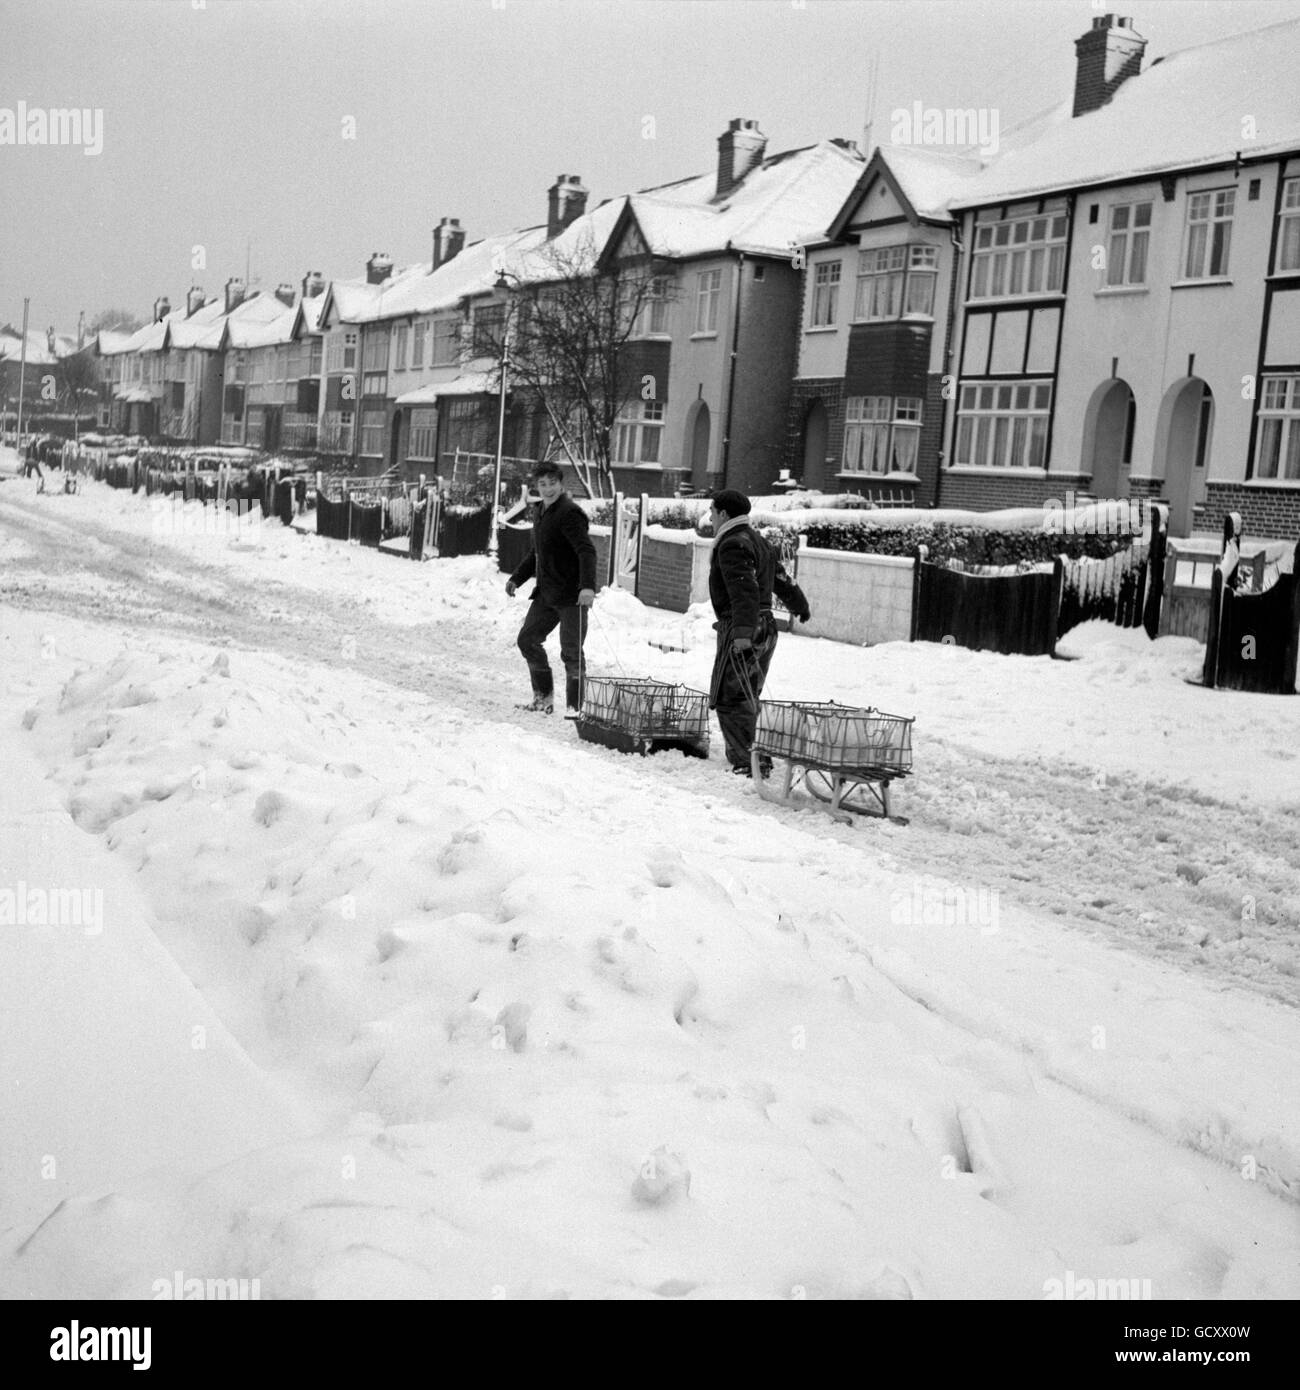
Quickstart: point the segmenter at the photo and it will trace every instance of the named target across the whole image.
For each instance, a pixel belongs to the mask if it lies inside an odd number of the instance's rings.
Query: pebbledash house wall
[[[1252,478],[1260,375],[1300,366],[1300,313],[1284,311],[1284,330],[1273,307],[1292,290],[1300,307],[1300,276],[1271,275],[1280,181],[1300,174],[1300,160],[1278,160],[1075,192],[1073,197],[1067,283],[1053,396],[1050,452],[1046,471],[945,467],[939,505],[987,510],[1064,501],[1067,491],[1092,497],[1102,459],[1084,456],[1103,387],[1116,378],[1132,390],[1135,410],[1130,462],[1118,465],[1117,495],[1170,501],[1171,468],[1191,470],[1192,530],[1218,532],[1228,511],[1239,511],[1247,534],[1277,538],[1300,536],[1300,484]],[[1236,189],[1228,278],[1222,280],[1182,281],[1189,194],[1227,187]],[[1105,269],[1095,265],[1094,247],[1105,240],[1111,205],[1150,201],[1153,221],[1144,286],[1109,288]],[[1191,378],[1205,381],[1213,395],[1213,424],[1204,468],[1176,457],[1168,442],[1171,399]],[[956,431],[956,405],[950,408],[949,450]],[[972,213],[962,232],[966,245],[971,245]],[[1007,299],[996,307],[1015,308],[1016,301]],[[961,271],[964,293],[969,262]]]

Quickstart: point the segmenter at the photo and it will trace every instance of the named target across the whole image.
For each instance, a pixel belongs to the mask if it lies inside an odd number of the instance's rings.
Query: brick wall
[[[880,324],[854,324],[850,330],[844,380],[844,395],[849,397],[868,396],[924,396],[929,373],[931,326],[892,322]]]
[[[647,605],[684,613],[690,604],[694,546],[689,539],[680,542],[647,537],[643,543],[637,593],[640,600]]]
[[[593,526],[589,528],[589,534],[596,551],[596,563],[597,585],[598,589],[606,587],[609,573],[610,547],[611,542],[609,528],[597,528]]]
[[[984,511],[1021,507],[1040,507],[1050,498],[1063,500],[1067,489],[1083,493],[1091,481],[1090,475],[1054,473],[1047,476],[1015,476],[1011,474],[964,474],[943,470],[939,503],[940,507]]]
[[[809,488],[834,491],[837,486],[832,465],[824,465],[817,475],[811,469],[806,477],[804,468],[804,423],[808,410],[814,401],[820,399],[827,411],[828,421],[826,454],[836,460],[841,459],[843,450],[843,381],[839,378],[810,378],[793,381],[787,419],[785,451],[782,465]]]
[[[1258,538],[1291,540],[1300,539],[1300,489],[1270,488],[1252,484],[1209,482],[1207,486],[1206,501],[1195,508],[1195,529],[1199,531],[1220,532],[1227,512],[1236,511],[1241,514],[1244,534]]]

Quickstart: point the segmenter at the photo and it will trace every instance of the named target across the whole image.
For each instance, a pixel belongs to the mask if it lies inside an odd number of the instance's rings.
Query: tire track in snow
[[[841,827],[815,811],[801,812],[766,804],[763,811],[867,852],[885,852],[898,872],[920,879],[942,878],[971,893],[991,892],[1080,932],[1206,978],[1239,986],[1292,1005],[1300,1003],[1296,923],[1300,921],[1300,847],[1294,840],[1292,810],[1209,798],[1178,784],[1096,774],[1095,770],[1037,759],[1005,760],[920,731],[916,735],[916,774],[895,786],[897,810],[911,819],[906,829],[869,820]],[[572,746],[574,735],[565,723],[516,711],[511,702],[519,677],[517,653],[493,630],[462,616],[410,627],[388,624],[343,589],[328,595],[277,579],[250,583],[196,551],[186,554],[98,519],[74,526],[22,497],[0,495],[0,523],[34,549],[0,566],[0,598],[18,607],[226,646],[237,645],[367,674],[388,685],[445,700],[469,716],[507,722]],[[715,761],[646,760],[651,772],[753,810],[753,788],[724,778]],[[339,645],[342,633],[354,634],[356,654],[346,657]],[[582,743],[591,756],[620,756]]]

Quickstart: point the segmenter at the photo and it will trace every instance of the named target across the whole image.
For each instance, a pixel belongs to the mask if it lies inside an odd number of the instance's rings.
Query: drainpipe
[[[957,297],[960,285],[960,262],[965,249],[958,233],[958,224],[954,223],[950,231],[950,238],[953,249],[953,263],[950,281],[949,303],[946,322],[943,358],[944,375],[950,375],[953,349],[953,335],[956,313]],[[941,503],[942,487],[946,458],[943,442],[949,437],[949,425],[947,401],[942,404],[941,444],[935,485],[934,508],[938,509]],[[957,399],[955,390],[953,400]]]
[[[743,269],[746,258],[744,252],[739,252],[734,282],[732,340],[731,344],[726,409],[724,416],[722,451],[722,485],[725,489],[728,484],[728,470],[739,332],[741,295],[743,283]],[[725,248],[729,253],[732,248],[729,240]]]

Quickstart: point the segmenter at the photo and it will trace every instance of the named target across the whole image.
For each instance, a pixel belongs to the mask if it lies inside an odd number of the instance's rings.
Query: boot
[[[533,698],[529,703],[516,705],[516,708],[525,711],[546,714],[552,714],[554,710],[553,698],[551,695],[535,694]]]

